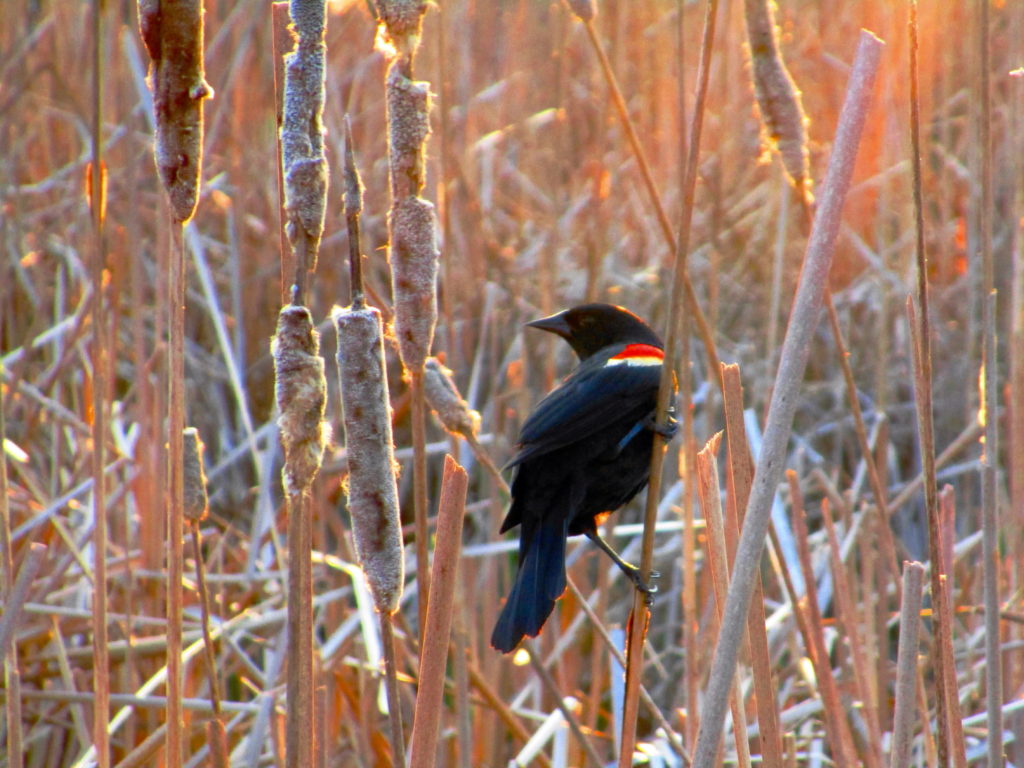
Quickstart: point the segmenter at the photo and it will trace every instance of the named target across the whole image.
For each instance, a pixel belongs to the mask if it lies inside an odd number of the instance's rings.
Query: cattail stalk
[[[150,74],[156,130],[155,157],[158,174],[167,194],[172,222],[172,247],[169,266],[168,309],[170,342],[168,346],[168,438],[169,492],[167,523],[168,570],[167,593],[168,644],[167,649],[167,764],[180,765],[184,763],[181,651],[183,552],[183,483],[182,466],[185,413],[184,396],[184,315],[186,279],[183,226],[193,216],[198,198],[199,176],[202,163],[203,100],[213,95],[204,77],[202,0],[180,0],[172,4],[158,0],[139,0],[140,31],[152,61]]]
[[[183,461],[184,492],[183,499],[183,513],[190,525],[196,574],[197,589],[199,593],[205,658],[210,689],[210,703],[213,717],[207,724],[207,734],[213,768],[228,768],[229,764],[226,731],[221,716],[221,706],[222,696],[213,640],[210,631],[210,602],[202,551],[201,522],[208,514],[208,501],[205,470],[203,462],[203,445],[195,428],[191,427],[184,430],[183,441],[184,452]]]
[[[436,537],[437,541],[432,576],[434,595],[428,612],[419,683],[410,748],[410,768],[433,768],[437,752],[437,743],[443,706],[444,681],[456,588],[456,576],[460,558],[462,529],[468,480],[465,470],[450,457],[446,456],[440,496]]]
[[[902,768],[910,764],[910,759],[916,703],[915,698],[915,684],[917,677],[918,643],[922,597],[923,565],[917,562],[904,562],[902,598],[900,615],[893,734],[889,768]]]
[[[93,222],[94,248],[91,275],[95,297],[92,306],[93,343],[91,349],[93,380],[92,460],[93,498],[93,688],[95,698],[93,709],[93,740],[99,768],[110,768],[110,748],[107,730],[110,691],[107,616],[107,506],[105,477],[107,413],[107,366],[106,315],[104,280],[107,253],[105,232],[106,176],[102,150],[103,80],[104,2],[97,0],[93,7],[93,95],[92,154],[89,179],[89,201]]]
[[[413,80],[413,62],[420,42],[422,21],[428,5],[421,0],[378,0],[379,16],[394,49],[386,76],[389,169],[392,203],[388,218],[390,239],[389,248],[396,334],[400,356],[410,384],[413,443],[413,488],[416,542],[419,623],[421,641],[429,605],[430,579],[427,517],[428,509],[425,422],[424,365],[431,346],[437,317],[436,285],[439,254],[436,241],[436,218],[433,205],[420,196],[426,181],[426,141],[430,132],[429,119],[431,96],[428,83]]]
[[[362,209],[362,185],[357,169],[350,125],[346,118],[344,202],[350,249],[350,307],[334,310],[333,316],[338,342],[337,360],[348,466],[347,496],[358,560],[366,576],[379,618],[385,661],[385,680],[390,722],[390,735],[393,765],[405,765],[405,753],[401,705],[397,677],[397,660],[392,619],[398,608],[404,581],[404,560],[391,420],[390,403],[383,348],[384,329],[380,311],[365,302],[362,280],[359,220]]]

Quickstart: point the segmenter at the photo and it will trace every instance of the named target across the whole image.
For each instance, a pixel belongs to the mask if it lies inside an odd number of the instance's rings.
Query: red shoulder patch
[[[654,346],[645,344],[628,344],[623,351],[611,358],[613,360],[628,360],[634,358],[655,358],[660,361],[663,360],[664,355],[662,350]]]

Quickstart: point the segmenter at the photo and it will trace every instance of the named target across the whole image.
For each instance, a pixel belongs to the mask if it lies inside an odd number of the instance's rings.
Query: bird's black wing
[[[595,433],[623,420],[637,421],[637,410],[654,411],[660,376],[660,365],[607,365],[605,360],[590,358],[576,369],[564,382],[541,401],[522,427],[519,439],[521,449],[507,466],[512,467],[532,458],[546,454],[568,445],[584,440]],[[623,428],[627,431],[633,427],[631,423]]]

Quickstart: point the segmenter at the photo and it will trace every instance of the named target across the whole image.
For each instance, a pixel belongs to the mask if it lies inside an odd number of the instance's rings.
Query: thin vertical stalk
[[[997,476],[1000,452],[999,441],[999,401],[997,345],[997,295],[992,247],[993,174],[992,165],[989,18],[989,1],[978,0],[976,4],[978,11],[979,80],[977,86],[981,93],[974,103],[980,104],[979,129],[981,164],[981,179],[980,241],[983,277],[982,310],[983,353],[982,357],[985,440],[982,460],[983,598],[985,609],[985,677],[988,739],[987,750],[989,766],[998,766],[1003,762],[1002,667],[999,615],[1000,608],[998,583],[1000,560],[998,537],[1000,522]]]
[[[665,339],[665,359],[662,365],[655,418],[657,424],[665,424],[674,390],[677,339],[682,319],[679,311],[684,290],[688,300],[687,305],[698,317],[696,296],[686,288],[689,283],[686,265],[695,194],[699,155],[718,5],[717,0],[708,0],[705,13],[697,87],[690,131],[685,184],[679,210],[679,237],[674,241],[673,276],[669,301],[669,314]],[[637,590],[634,595],[627,644],[626,686],[618,763],[620,768],[631,766],[636,736],[640,679],[642,671],[643,650],[650,614],[644,594]],[[645,509],[640,568],[641,576],[648,581],[652,569],[654,534],[660,495],[665,449],[661,437],[656,435],[654,439]],[[716,358],[711,369],[717,373],[719,369]],[[593,37],[592,21],[585,24]],[[713,344],[707,348],[710,357],[713,353]]]
[[[92,319],[93,417],[92,423],[93,533],[93,692],[93,741],[99,768],[110,768],[110,748],[107,730],[110,691],[107,619],[107,509],[105,476],[107,365],[104,275],[106,262],[105,213],[106,198],[104,161],[102,153],[103,89],[104,80],[103,53],[105,0],[95,0],[93,6],[93,114],[90,174],[90,204],[93,222],[94,250],[91,273],[93,285]]]
[[[183,572],[183,502],[184,490],[183,467],[183,431],[185,423],[184,355],[185,260],[183,235],[184,224],[171,217],[172,244],[169,263],[168,322],[170,341],[168,348],[168,400],[169,406],[168,467],[169,489],[167,504],[166,544],[168,555],[168,576],[166,588],[167,652],[167,764],[184,765],[183,722],[182,636],[183,602],[182,586]]]
[[[694,756],[694,766],[708,768],[714,763],[716,748],[723,724],[732,673],[734,669],[760,557],[770,520],[771,504],[784,466],[785,454],[797,402],[800,384],[804,374],[841,218],[842,205],[849,187],[861,135],[865,122],[883,42],[866,30],[861,34],[822,192],[784,342],[761,452],[759,456],[723,621],[716,648],[702,721]]]
[[[912,1],[910,7],[909,35],[910,69],[911,149],[913,195],[915,218],[915,246],[917,273],[917,305],[916,313],[909,297],[907,307],[913,341],[912,357],[915,364],[915,401],[924,478],[924,492],[928,523],[929,556],[931,561],[930,578],[933,605],[937,607],[940,593],[941,564],[939,533],[940,529],[935,471],[934,432],[932,402],[932,382],[928,274],[928,260],[924,240],[920,147],[920,118],[918,70],[917,3]],[[938,760],[941,768],[948,766],[950,755],[947,689],[940,641],[933,644],[933,667],[935,679],[938,732]],[[939,636],[952,629],[943,627],[940,618],[936,629]]]
[[[919,616],[922,598],[923,565],[917,562],[904,563],[902,599],[899,626],[899,636],[896,677],[895,708],[892,745],[889,764],[891,768],[902,768],[910,764],[910,753],[913,737],[914,718],[916,709],[915,684],[917,676],[918,642],[920,622]]]

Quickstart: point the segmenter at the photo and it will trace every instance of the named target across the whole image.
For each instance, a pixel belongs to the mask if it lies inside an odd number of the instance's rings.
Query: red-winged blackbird
[[[655,424],[656,401],[663,357],[663,342],[647,324],[626,309],[606,304],[585,304],[527,324],[565,338],[581,361],[577,368],[555,389],[541,401],[520,430],[518,453],[507,466],[517,468],[511,488],[512,504],[499,532],[503,533],[520,524],[519,565],[515,582],[492,634],[491,645],[501,652],[510,652],[525,635],[536,637],[566,586],[565,565],[567,536],[584,534],[607,553],[641,591],[652,592],[639,575],[639,569],[623,560],[597,532],[599,519],[630,501],[648,482],[654,430],[671,439],[676,424],[660,429]]]

